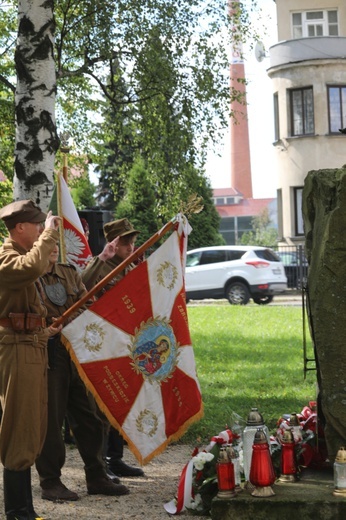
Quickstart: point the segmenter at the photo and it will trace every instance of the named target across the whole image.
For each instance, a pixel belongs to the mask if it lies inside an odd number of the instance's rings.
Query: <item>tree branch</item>
[[[6,77],[1,74],[0,75],[0,82],[4,84],[6,86],[11,90],[14,95],[15,92],[15,85],[12,84]]]

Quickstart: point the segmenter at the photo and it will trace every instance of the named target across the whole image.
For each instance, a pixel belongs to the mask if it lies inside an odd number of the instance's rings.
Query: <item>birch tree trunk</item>
[[[49,205],[53,183],[53,174],[55,154],[59,146],[59,140],[57,134],[55,120],[56,78],[54,56],[54,37],[55,25],[53,12],[54,8],[54,0],[18,0],[18,32],[15,59],[17,78],[17,82],[15,98],[16,112],[16,132],[14,194],[14,200],[32,198],[45,211]]]

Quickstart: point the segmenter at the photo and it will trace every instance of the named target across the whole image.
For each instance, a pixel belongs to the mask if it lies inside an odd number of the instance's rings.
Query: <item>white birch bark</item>
[[[49,205],[53,183],[53,174],[55,155],[59,145],[55,122],[55,111],[56,81],[54,55],[54,32],[55,26],[53,12],[54,0],[18,0],[18,33],[15,59],[16,63],[17,81],[15,100],[16,108],[16,133],[14,195],[15,200],[31,198],[45,211]]]

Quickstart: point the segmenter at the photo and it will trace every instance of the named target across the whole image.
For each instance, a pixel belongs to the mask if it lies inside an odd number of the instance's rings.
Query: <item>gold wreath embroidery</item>
[[[157,277],[158,283],[169,290],[171,290],[174,288],[176,281],[178,277],[178,271],[176,267],[168,261],[162,263],[157,271]]]
[[[83,339],[86,349],[90,351],[95,352],[99,351],[102,347],[103,342],[105,334],[102,328],[98,324],[92,323],[88,325],[87,324],[85,334]]]
[[[137,430],[142,433],[150,437],[154,436],[157,430],[158,424],[158,419],[156,415],[152,412],[146,409],[141,412],[136,420]]]

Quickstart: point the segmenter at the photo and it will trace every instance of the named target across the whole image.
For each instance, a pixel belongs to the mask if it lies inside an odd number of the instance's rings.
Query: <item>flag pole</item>
[[[69,143],[71,136],[69,132],[63,132],[60,136],[61,143],[60,148],[61,151],[63,155],[63,161],[62,174],[64,179],[67,184],[68,182],[68,153],[70,152],[70,148]]]
[[[66,263],[66,246],[64,238],[64,230],[63,225],[59,225],[59,234],[60,258],[63,263]],[[63,215],[62,209],[61,192],[61,175],[62,174],[58,173],[57,178],[57,206],[58,216],[62,217]]]
[[[62,218],[62,212],[61,189],[61,174],[67,185],[68,183],[68,155],[70,151],[69,141],[71,137],[70,132],[64,131],[60,136],[60,149],[63,156],[63,160],[62,173],[58,172],[57,181],[57,199],[58,215]],[[64,236],[64,231],[63,226],[59,226],[60,242],[60,258],[63,263],[66,263],[66,246]]]
[[[79,300],[63,313],[54,323],[54,327],[57,327],[65,322],[66,319],[74,313],[104,287],[108,282],[114,278],[132,262],[139,259],[140,257],[145,251],[159,240],[168,232],[173,228],[177,221],[177,215],[176,215],[158,231],[151,237],[134,251],[133,253],[114,269],[109,273],[97,284]]]

